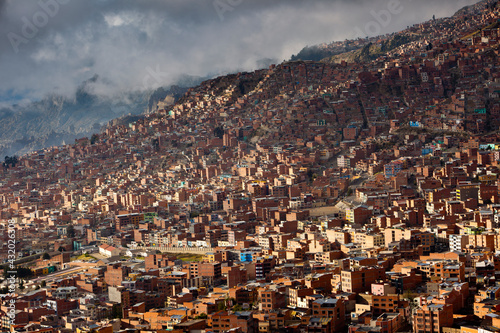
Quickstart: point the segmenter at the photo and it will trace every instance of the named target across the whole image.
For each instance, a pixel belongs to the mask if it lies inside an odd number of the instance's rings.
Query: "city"
[[[392,35],[363,41],[365,53],[374,45],[385,45],[396,35],[413,40],[366,61],[286,61],[263,69],[217,77],[190,88],[177,102],[159,101],[155,111],[130,122],[121,117],[111,122],[101,133],[79,139],[71,144],[39,150],[26,155],[6,157],[0,172],[0,261],[5,279],[0,284],[0,331],[11,332],[350,332],[481,333],[500,332],[500,285],[495,281],[500,271],[500,169],[500,4],[496,1],[482,1],[452,17],[427,21]]]

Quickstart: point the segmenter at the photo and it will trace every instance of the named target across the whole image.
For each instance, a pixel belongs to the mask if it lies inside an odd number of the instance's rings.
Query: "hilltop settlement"
[[[134,122],[114,121],[100,133],[68,145],[40,150],[21,157],[6,157],[0,172],[0,262],[3,273],[0,283],[0,332],[148,333],[153,332],[267,332],[500,333],[500,219],[500,3],[488,0],[466,8],[450,18],[434,19],[388,36],[340,42],[350,46],[361,43],[366,60],[289,61],[259,70],[218,77],[188,90],[178,101],[159,102],[155,110]],[[409,41],[388,50],[389,40]]]

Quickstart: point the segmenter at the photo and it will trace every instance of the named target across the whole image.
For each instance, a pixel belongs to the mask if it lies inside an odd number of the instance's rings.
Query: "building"
[[[368,207],[362,205],[352,208],[346,209],[346,218],[350,223],[355,224],[362,224],[367,222],[371,216],[372,214],[372,209],[371,211]]]
[[[359,293],[367,291],[370,291],[372,282],[374,283],[379,280],[385,280],[385,268],[378,266],[371,267],[362,267],[352,268],[349,270],[342,270],[341,275],[341,281],[342,291],[346,292]]]
[[[404,160],[398,160],[390,162],[384,165],[384,174],[386,178],[391,178],[395,176],[404,169],[406,168],[406,161]]]
[[[260,294],[261,301],[259,305],[261,311],[268,311],[285,308],[286,306],[286,295],[278,291],[272,290],[262,290]]]
[[[418,333],[439,333],[443,332],[443,327],[451,327],[453,324],[453,306],[450,304],[430,304],[422,306],[414,311],[413,332]]]
[[[222,275],[221,263],[219,262],[208,263],[198,262],[191,262],[189,268],[190,276],[194,278],[197,277],[201,277],[205,279],[209,279],[212,283],[221,279]]]
[[[121,251],[117,248],[111,245],[104,244],[99,246],[99,253],[104,256],[109,257],[116,256],[120,255]]]
[[[473,199],[478,200],[479,198],[479,184],[469,184],[467,185],[460,185],[456,190],[456,199],[459,201],[465,201],[469,199]]]
[[[131,271],[130,267],[122,265],[121,263],[117,263],[112,265],[107,266],[107,270],[104,274],[104,279],[106,283],[110,286],[118,286],[122,284],[122,282],[125,278]]]
[[[209,325],[211,322],[212,332],[225,332],[231,329],[240,328],[244,332],[252,333],[256,333],[258,329],[257,321],[253,317],[251,311],[244,311],[236,312],[231,314],[226,311],[219,311],[209,316]]]
[[[76,298],[77,294],[77,287],[73,287],[69,286],[71,287],[60,287],[56,289],[56,290],[52,292],[52,297],[66,299]]]
[[[331,332],[342,330],[345,325],[345,305],[343,299],[321,299],[316,301],[312,302],[312,314],[313,318],[327,318],[331,320],[331,328],[334,330]]]
[[[116,226],[116,230],[121,230],[125,228],[127,226],[131,226],[136,227],[138,226],[140,222],[144,220],[144,214],[138,213],[133,213],[129,214],[125,214],[117,215],[115,220]]]
[[[456,252],[454,251],[462,252],[468,244],[468,235],[463,235],[451,234],[453,235],[449,235],[449,246],[450,252]]]

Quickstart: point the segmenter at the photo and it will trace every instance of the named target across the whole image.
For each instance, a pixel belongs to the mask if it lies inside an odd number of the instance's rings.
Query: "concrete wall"
[[[158,250],[164,253],[183,253],[200,254],[204,254],[210,252],[214,252],[216,251],[212,248],[194,247],[162,247],[153,246],[149,247],[132,247],[132,249],[142,249],[153,250]]]

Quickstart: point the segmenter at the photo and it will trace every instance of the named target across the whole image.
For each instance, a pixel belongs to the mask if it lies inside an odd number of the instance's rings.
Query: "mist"
[[[0,0],[0,104],[24,103],[37,100],[49,94],[72,96],[81,84],[95,75],[99,77],[89,88],[97,95],[112,96],[129,91],[151,89],[176,83],[184,75],[207,77],[239,71],[248,71],[286,60],[308,45],[360,37],[360,32],[371,36],[374,32],[383,34],[400,30],[417,23],[436,17],[451,16],[460,8],[477,2],[477,0],[316,0],[167,0],[92,0],[88,1],[70,0]],[[389,16],[377,15],[395,5],[397,9]],[[377,29],[367,29],[369,21],[378,23]]]

